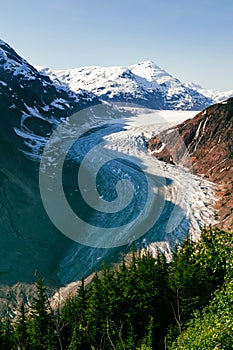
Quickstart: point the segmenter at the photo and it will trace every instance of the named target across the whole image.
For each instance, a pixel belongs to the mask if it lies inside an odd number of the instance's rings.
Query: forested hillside
[[[85,286],[84,279],[76,295],[68,299],[63,307],[55,311],[51,309],[46,289],[41,278],[37,283],[37,293],[31,306],[22,303],[16,319],[5,318],[1,320],[0,329],[0,350],[19,349],[67,349],[71,350],[82,349],[135,349],[146,350],[215,349],[228,350],[233,349],[233,283],[232,278],[233,256],[232,252],[233,244],[233,233],[205,227],[199,242],[193,242],[187,239],[181,247],[177,247],[170,262],[159,252],[155,259],[150,252],[143,250],[135,252],[133,247],[130,261],[123,256],[120,266],[114,267],[103,266],[102,271],[94,275],[92,282]]]

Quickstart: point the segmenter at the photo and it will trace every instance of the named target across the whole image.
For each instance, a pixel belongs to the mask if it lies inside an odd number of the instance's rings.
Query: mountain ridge
[[[1,231],[0,258],[0,310],[6,309],[14,304],[13,290],[20,284],[22,290],[32,288],[27,284],[32,284],[38,277],[34,275],[36,270],[44,277],[49,285],[57,285],[58,280],[56,275],[59,263],[69,246],[71,242],[54,227],[47,216],[41,201],[38,176],[39,172],[39,156],[49,136],[61,120],[86,107],[100,103],[97,97],[90,93],[82,91],[78,94],[53,83],[49,77],[41,74],[24,59],[17,54],[15,50],[3,41],[0,41],[0,120],[1,124],[0,133],[0,144],[1,148],[0,157],[0,207],[1,211],[0,222]],[[11,302],[5,302],[12,297]]]
[[[232,144],[233,122],[233,97],[225,101],[207,108],[203,111],[197,114],[193,119],[189,119],[180,124],[157,135],[149,140],[148,146],[152,154],[161,160],[178,164],[181,162],[185,152],[188,152],[192,163],[193,172],[198,175],[209,179],[211,182],[215,183],[219,186],[217,207],[220,219],[218,225],[220,227],[227,230],[232,229],[233,225],[233,180],[232,182],[233,175],[232,171],[233,167],[233,149]],[[162,154],[159,150],[161,142],[166,146],[166,153]],[[183,149],[180,140],[176,137],[177,132],[185,145]]]
[[[207,90],[196,84],[192,83],[183,83],[149,60],[134,65],[105,67],[97,66],[89,66],[64,70],[53,70],[49,68],[37,67],[41,72],[50,76],[53,81],[61,83],[68,87],[73,91],[78,91],[79,88],[85,89],[95,94],[101,99],[107,101],[141,105],[144,107],[155,109],[168,109],[201,110],[213,104],[233,96],[233,90],[228,92],[222,92],[214,90]]]

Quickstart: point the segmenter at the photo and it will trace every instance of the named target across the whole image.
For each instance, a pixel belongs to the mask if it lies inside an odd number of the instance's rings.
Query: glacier
[[[90,127],[91,132],[84,134],[73,148],[70,157],[76,157],[76,161],[83,161],[85,155],[89,155],[86,162],[87,168],[89,163],[91,171],[99,166],[98,171],[103,168],[99,178],[103,191],[99,187],[99,199],[106,198],[105,206],[102,206],[103,216],[95,212],[88,213],[92,218],[92,230],[82,225],[78,234],[84,238],[81,245],[79,238],[72,245],[60,264],[58,276],[62,284],[65,285],[86,276],[102,265],[102,261],[113,262],[117,260],[122,252],[127,253],[133,243],[138,247],[146,247],[156,253],[157,249],[161,250],[169,258],[175,245],[180,244],[189,233],[192,240],[199,240],[202,226],[216,223],[216,213],[214,206],[216,199],[214,185],[205,179],[192,174],[192,167],[186,169],[181,165],[172,165],[159,161],[151,156],[146,146],[147,140],[154,134],[169,127],[194,116],[197,112],[177,111],[156,111],[147,109],[123,107],[120,114],[106,115],[101,128],[98,115],[93,112]],[[145,217],[140,218],[143,198],[144,185],[138,190],[136,183],[140,184],[141,175],[134,164],[139,165],[150,178],[150,185],[156,193],[162,195],[162,200],[158,201],[158,196],[147,211],[150,216],[150,210],[154,210],[154,221],[145,233],[135,238],[134,234],[136,225],[144,225]],[[138,211],[137,213],[126,205],[126,212],[122,211],[125,220],[127,219],[133,223],[125,227],[123,222],[119,222],[119,217],[111,217],[111,224],[107,218],[110,212],[109,208],[111,201],[117,197],[116,184],[120,177],[119,172],[124,173],[130,183],[134,182],[134,186],[124,187],[124,192],[118,192],[119,196],[123,194],[123,198],[117,198],[123,206],[125,198],[130,198],[141,195],[140,201],[131,202]],[[76,174],[74,180],[70,181],[69,176],[69,187],[66,195],[69,203],[74,211],[78,200],[75,191],[77,191],[77,179],[76,168],[70,168]],[[116,232],[119,245],[110,240],[115,236],[109,236],[107,245],[106,240],[100,228],[105,222],[109,225],[108,229],[119,226]],[[106,168],[101,162],[110,151],[110,160],[122,158],[132,161],[133,165],[122,162],[110,162]],[[102,149],[92,153],[93,148],[99,144],[99,139],[104,140]],[[98,242],[90,244],[89,236],[100,238]],[[95,117],[100,127],[92,128]],[[136,222],[132,221],[137,214]],[[157,208],[158,203],[162,208]]]

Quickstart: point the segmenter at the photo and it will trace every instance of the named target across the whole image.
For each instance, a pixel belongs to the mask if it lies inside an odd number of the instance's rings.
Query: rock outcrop
[[[209,107],[193,118],[186,121],[180,124],[175,127],[165,131],[149,140],[148,145],[150,152],[160,160],[168,161],[172,160],[175,164],[181,164],[185,166],[191,166],[194,173],[207,178],[211,181],[219,185],[219,190],[218,194],[219,198],[217,205],[219,212],[219,226],[227,230],[233,228],[233,145],[232,141],[233,131],[233,97],[226,101]],[[161,141],[169,152],[164,156],[160,151],[165,150],[161,148]]]

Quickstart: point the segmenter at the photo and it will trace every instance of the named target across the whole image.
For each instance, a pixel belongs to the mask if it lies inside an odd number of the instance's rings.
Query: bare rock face
[[[200,113],[192,119],[190,119],[175,127],[165,131],[149,140],[148,145],[150,152],[160,160],[168,161],[169,158],[176,164],[181,164],[185,166],[189,166],[188,162],[192,163],[193,172],[198,175],[206,177],[211,181],[219,185],[219,200],[217,204],[220,219],[219,226],[227,230],[233,228],[233,144],[232,140],[233,134],[233,98],[221,103],[211,106]],[[159,139],[166,147],[168,154],[165,155],[160,152],[154,152],[156,148],[159,151],[157,147]]]
[[[155,136],[154,138],[153,136],[153,140],[152,143],[150,139],[149,143],[150,149],[151,154],[155,156],[158,160],[161,160],[171,164],[174,164],[172,156],[168,148],[164,142],[162,142],[160,138]]]

